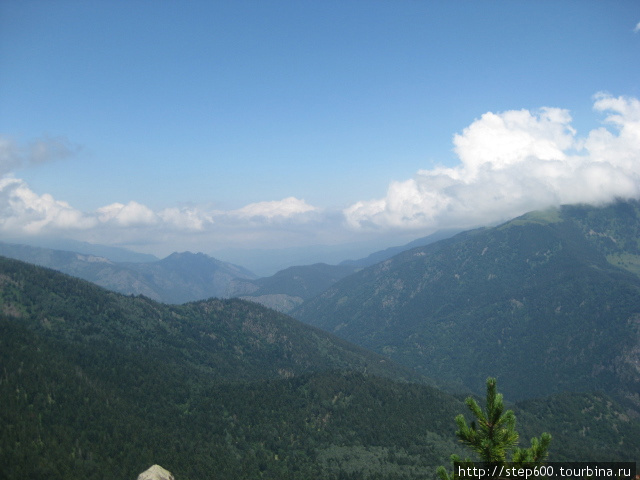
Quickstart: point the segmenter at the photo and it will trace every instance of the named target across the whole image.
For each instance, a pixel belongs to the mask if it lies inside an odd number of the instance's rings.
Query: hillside
[[[408,251],[341,280],[321,295],[305,303],[293,313],[295,317],[392,358],[432,377],[460,383],[479,392],[486,376],[497,375],[508,398],[523,399],[567,391],[605,390],[627,399],[640,410],[640,278],[637,274],[640,207],[638,203],[620,202],[607,208],[571,207],[529,214],[494,228],[479,229]]]
[[[35,331],[62,341],[72,341],[78,337],[82,344],[102,343],[132,350],[148,349],[148,355],[164,355],[180,363],[188,362],[215,377],[228,380],[279,378],[315,371],[347,368],[365,370],[392,377],[402,376],[403,369],[393,366],[382,357],[350,344],[338,338],[259,305],[235,299],[229,300],[214,299],[176,306],[160,304],[145,297],[125,296],[110,292],[84,281],[56,272],[0,257],[0,273],[2,280],[2,311],[5,317],[12,318]]]
[[[0,433],[0,471],[7,480],[30,478],[104,479],[129,478],[157,462],[170,469],[181,480],[202,478],[214,470],[220,479],[432,479],[435,466],[446,462],[451,452],[463,453],[455,441],[453,416],[466,410],[459,398],[426,385],[396,381],[412,375],[389,361],[263,307],[238,300],[213,300],[177,306],[163,305],[141,297],[126,297],[65,275],[12,260],[0,259]],[[640,423],[625,416],[618,405],[603,395],[542,399],[518,409],[523,432],[547,430],[561,439],[552,450],[557,459],[591,460],[603,459],[626,460],[640,456]],[[616,438],[619,442],[602,445],[602,439]]]

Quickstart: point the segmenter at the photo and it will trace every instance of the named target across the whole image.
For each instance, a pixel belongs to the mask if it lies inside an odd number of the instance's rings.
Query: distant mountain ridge
[[[47,267],[90,281],[116,292],[132,295],[143,295],[157,301],[176,304],[214,297],[223,298],[237,297],[246,299],[286,313],[292,310],[303,302],[321,293],[339,280],[382,258],[386,259],[394,253],[408,249],[415,245],[427,244],[451,233],[445,232],[418,239],[402,247],[394,247],[374,253],[363,259],[342,262],[339,266],[322,263],[289,267],[268,277],[259,278],[246,268],[216,259],[203,253],[175,252],[160,261],[152,256],[142,256],[143,262],[117,261],[107,256],[0,242],[0,254],[9,257]],[[121,249],[80,243],[58,242],[53,245],[76,246],[86,252],[103,252],[118,258],[137,258],[141,255]]]
[[[345,265],[340,266],[320,264],[287,268],[270,277],[259,278],[244,267],[221,261],[202,253],[176,252],[160,260],[140,262],[117,262],[105,257],[88,254],[0,242],[0,255],[51,268],[87,280],[119,293],[145,296],[153,300],[176,304],[216,297],[221,298],[240,297],[286,312],[308,299],[320,293],[338,280],[358,270],[358,267]]]
[[[484,379],[491,374],[505,379],[502,384],[506,395],[515,398],[527,398],[562,391],[614,390],[640,411],[640,291],[640,278],[637,274],[640,256],[640,201],[621,202],[606,207],[570,206],[527,214],[497,227],[479,229],[459,234],[451,238],[410,250],[342,279],[319,296],[306,302],[292,312],[295,317],[391,357],[428,375],[480,389]]]
[[[104,257],[23,245],[8,244],[0,242],[0,255],[51,268],[92,282],[116,292],[135,295],[143,295],[154,300],[177,304],[214,297],[227,298],[239,292],[243,293],[256,289],[249,283],[243,283],[258,277],[242,267],[218,260],[201,253],[195,254],[189,252],[175,253],[161,260],[138,262],[116,262]]]
[[[62,238],[13,237],[4,239],[4,243],[16,245],[22,245],[44,249],[56,250],[106,258],[114,262],[131,262],[138,263],[159,261],[159,258],[151,254],[139,253],[125,248],[91,243]]]
[[[418,247],[425,246],[438,241],[449,238],[462,231],[459,229],[448,229],[444,230],[440,230],[430,235],[416,239],[402,246],[390,247],[386,249],[372,253],[366,257],[355,260],[347,260],[343,261],[338,265],[349,265],[361,267],[367,267],[379,263],[403,252]]]
[[[65,273],[79,277],[120,293],[146,296],[157,301],[176,304],[213,297],[224,298],[238,297],[250,300],[286,313],[292,310],[303,302],[321,293],[337,281],[366,266],[418,245],[425,245],[453,234],[451,230],[415,240],[404,246],[394,247],[374,253],[363,259],[343,261],[338,266],[321,263],[288,267],[271,276],[260,278],[243,267],[219,260],[202,253],[176,252],[161,260],[149,255],[139,254],[122,249],[69,241],[50,242],[49,246],[78,247],[81,251],[58,250],[49,248],[0,242],[0,255],[55,269]],[[140,261],[120,261],[116,259],[140,259]]]
[[[202,253],[176,252],[157,262],[136,264],[125,264],[139,273],[152,284],[159,300],[168,303],[182,303],[214,297],[223,298],[230,298],[236,292],[253,288],[249,285],[244,287],[246,281],[252,280],[257,278],[253,273],[242,267],[218,260]]]

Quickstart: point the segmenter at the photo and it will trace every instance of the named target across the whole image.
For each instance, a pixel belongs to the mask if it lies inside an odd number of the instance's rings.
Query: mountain
[[[61,273],[0,257],[0,470],[2,479],[45,478],[88,479],[131,478],[155,464],[161,464],[181,480],[203,478],[212,471],[220,479],[427,479],[433,478],[435,466],[446,462],[450,453],[464,453],[454,436],[454,416],[466,410],[460,398],[423,384],[405,382],[414,376],[391,361],[261,306],[238,300],[211,300],[180,305],[164,305],[143,297],[123,296]],[[549,431],[559,440],[551,449],[556,459],[605,461],[640,458],[640,423],[628,417],[616,402],[603,394],[575,395],[533,400],[527,405],[515,404],[522,433]]]
[[[184,253],[174,253],[158,262],[131,264],[125,266],[140,274],[145,281],[153,290],[155,294],[152,298],[157,298],[163,302],[175,304],[215,297],[227,298],[232,296],[232,292],[242,292],[254,288],[250,285],[244,286],[246,280],[251,280],[257,278],[254,274],[242,267],[218,260],[202,253],[182,252]],[[123,289],[117,290],[132,294],[130,286],[127,290]]]
[[[428,245],[437,241],[451,237],[461,231],[457,229],[449,229],[447,230],[441,230],[427,236],[416,239],[402,246],[391,247],[372,253],[366,257],[355,260],[346,260],[341,262],[340,265],[349,265],[361,267],[367,267],[379,263],[405,251],[418,247]]]
[[[245,268],[218,260],[202,253],[176,252],[161,260],[138,262],[117,262],[102,256],[23,245],[0,242],[0,255],[51,268],[92,282],[119,293],[146,296],[157,301],[176,304],[216,297],[222,298],[241,297],[286,313],[305,300],[322,292],[338,280],[358,270],[356,266],[319,264],[291,267],[278,272],[270,277],[260,278]]]
[[[70,276],[9,259],[0,259],[0,403],[0,470],[5,478],[126,478],[156,462],[166,466],[180,479],[199,478],[204,471],[214,471],[222,478],[257,478],[267,471],[269,478],[339,478],[322,472],[347,462],[350,454],[392,430],[416,396],[427,404],[437,403],[442,406],[424,412],[416,424],[433,432],[428,443],[440,453],[429,457],[432,463],[456,446],[445,423],[455,413],[448,395],[421,384],[406,389],[394,379],[418,377],[388,360],[269,309],[239,300],[211,300],[176,306],[163,305],[146,298],[119,295]],[[388,441],[372,453],[389,467],[407,468],[386,458],[397,450]],[[375,424],[369,416],[386,413],[389,419]],[[435,415],[444,408],[445,415]]]
[[[427,245],[436,241],[453,236],[458,230],[443,230],[428,236],[417,239],[403,246],[391,247],[371,254],[364,258],[356,260],[345,260],[336,265],[328,265],[324,263],[318,263],[311,265],[293,266],[280,271],[271,276],[262,278],[249,282],[236,284],[243,290],[230,295],[256,302],[284,313],[289,313],[305,301],[318,295],[327,289],[339,280],[367,266],[373,265],[404,251],[420,246]],[[248,285],[254,284],[258,289],[252,290]],[[243,295],[243,291],[249,292]]]
[[[87,280],[114,291],[126,294],[143,295],[155,300],[170,303],[181,303],[213,297],[229,297],[233,293],[245,293],[256,288],[252,285],[243,281],[255,279],[255,275],[242,267],[218,260],[201,253],[195,254],[189,252],[175,253],[161,260],[138,262],[115,262],[105,257],[24,245],[9,244],[0,242],[0,254],[9,257],[47,267]]]
[[[321,293],[339,280],[357,271],[358,267],[346,265],[330,265],[320,263],[312,265],[291,267],[282,270],[271,276],[254,280],[250,282],[257,288],[248,295],[240,296],[246,299],[254,301],[283,312],[288,312],[304,301]],[[246,288],[246,282],[242,287]]]
[[[289,312],[306,300],[324,291],[337,281],[365,266],[415,246],[427,244],[453,234],[447,230],[416,240],[402,247],[394,247],[374,253],[363,259],[343,262],[339,265],[320,263],[288,267],[268,277],[260,278],[246,268],[216,259],[202,253],[176,252],[161,260],[151,255],[140,254],[123,249],[66,240],[53,240],[41,244],[58,249],[22,244],[0,243],[0,255],[55,269],[65,273],[79,277],[120,293],[146,296],[157,301],[177,304],[214,297],[226,298],[235,297],[247,299],[285,313]]]
[[[426,246],[413,249],[344,278],[319,296],[304,303],[292,313],[296,318],[335,333],[343,338],[386,355],[431,377],[459,383],[480,392],[485,377],[497,376],[507,397],[519,400],[566,391],[607,391],[628,402],[636,411],[640,410],[640,278],[637,274],[640,256],[640,202],[617,202],[606,207],[570,206],[525,215],[497,227],[474,230]]]
[[[20,320],[21,324],[60,340],[72,340],[79,332],[84,342],[104,342],[110,345],[121,344],[137,351],[142,347],[132,339],[143,340],[150,354],[168,355],[171,351],[180,358],[180,362],[192,362],[212,375],[229,380],[276,378],[317,370],[351,368],[372,369],[383,376],[388,363],[381,357],[267,308],[237,299],[225,300],[216,299],[173,306],[161,304],[144,297],[124,296],[64,274],[0,257],[0,273],[2,280],[2,308],[5,315]],[[397,377],[403,369],[389,366],[394,372],[386,375]],[[206,357],[206,369],[202,360]]]
[[[443,230],[428,236],[417,239],[403,246],[391,247],[371,254],[364,258],[356,260],[345,260],[336,265],[329,265],[325,263],[319,263],[308,265],[293,266],[280,271],[271,276],[258,279],[250,282],[258,288],[244,295],[240,292],[230,296],[238,296],[256,302],[285,313],[290,312],[305,301],[323,292],[339,280],[365,267],[378,263],[404,251],[420,246],[426,245],[452,236],[459,231]],[[246,283],[238,285],[245,290],[251,290]]]

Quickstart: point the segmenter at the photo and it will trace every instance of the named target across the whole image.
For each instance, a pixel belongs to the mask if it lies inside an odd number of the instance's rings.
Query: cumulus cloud
[[[102,207],[97,210],[97,216],[101,223],[113,223],[119,226],[127,227],[134,226],[152,225],[158,222],[158,217],[149,207],[131,200],[128,204],[115,203]]]
[[[165,224],[170,225],[178,229],[182,229],[190,231],[202,231],[214,224],[214,212],[210,212],[196,207],[190,208],[179,208],[175,207],[162,210],[159,214],[159,216]]]
[[[5,231],[20,232],[32,234],[57,230],[66,230],[87,229],[95,226],[96,222],[94,218],[72,207],[66,202],[56,200],[49,194],[38,195],[30,189],[24,181],[10,177],[0,178],[0,228]]]
[[[441,167],[420,171],[411,179],[390,184],[385,198],[355,203],[343,211],[347,224],[357,229],[465,227],[507,219],[530,210],[565,203],[602,203],[618,198],[638,198],[640,194],[640,103],[637,99],[599,94],[595,97],[594,110],[607,114],[603,127],[591,131],[586,138],[578,138],[568,111],[556,108],[543,108],[536,112],[526,110],[486,113],[453,138],[454,150],[461,162],[453,168]]]

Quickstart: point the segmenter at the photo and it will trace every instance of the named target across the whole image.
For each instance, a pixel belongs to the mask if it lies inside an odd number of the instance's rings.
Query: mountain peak
[[[167,256],[162,260],[175,259],[200,258],[205,258],[214,260],[216,259],[204,253],[200,252],[194,253],[189,251],[178,252],[176,251]]]

